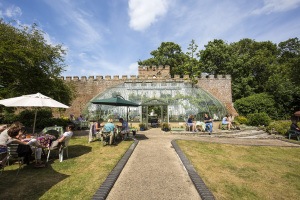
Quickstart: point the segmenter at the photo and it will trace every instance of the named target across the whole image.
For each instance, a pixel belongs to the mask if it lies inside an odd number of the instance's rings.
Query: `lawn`
[[[65,159],[61,164],[58,160],[58,155],[52,154],[53,158],[49,163],[46,168],[35,169],[33,165],[25,166],[20,171],[19,175],[16,175],[18,165],[14,164],[6,167],[4,171],[0,176],[1,180],[0,185],[0,189],[1,199],[28,199],[32,200],[37,199],[78,199],[82,200],[91,198],[106,178],[110,172],[121,158],[133,142],[131,141],[123,141],[115,146],[107,146],[103,147],[101,141],[96,141],[91,143],[87,143],[87,137],[75,137],[70,140],[69,153],[69,159],[65,155]]]
[[[193,165],[200,176],[217,199],[269,199],[299,199],[300,195],[300,148],[282,147],[248,146],[221,144],[200,142],[196,141],[190,141],[178,140],[177,143]]]

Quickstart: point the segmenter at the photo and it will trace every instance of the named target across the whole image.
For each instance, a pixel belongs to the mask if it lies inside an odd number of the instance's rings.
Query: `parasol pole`
[[[35,115],[34,119],[33,132],[32,134],[35,134],[35,129],[36,121],[37,113],[37,109],[35,109]]]
[[[129,106],[127,106],[127,123],[128,121],[128,114]]]

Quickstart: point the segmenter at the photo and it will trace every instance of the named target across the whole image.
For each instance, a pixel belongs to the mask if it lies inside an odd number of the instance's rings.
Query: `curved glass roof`
[[[111,88],[110,88],[96,96],[94,99],[98,99],[109,98],[116,95],[121,95],[125,99],[140,104],[142,104],[152,99],[159,99],[168,104],[170,121],[185,121],[189,115],[194,114],[197,120],[202,120],[205,112],[215,119],[221,119],[226,113],[226,108],[222,103],[207,92],[200,88],[192,87],[192,83],[182,82],[127,82]],[[97,105],[89,103],[86,106],[86,110],[91,117],[102,118],[106,120],[109,117],[113,117],[117,118],[122,117],[126,119],[127,107],[118,107],[103,105]],[[131,121],[139,121],[141,111],[141,107],[130,107],[128,115]]]

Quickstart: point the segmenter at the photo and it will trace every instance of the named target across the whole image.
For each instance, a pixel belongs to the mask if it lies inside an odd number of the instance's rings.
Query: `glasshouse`
[[[163,81],[161,82],[142,82],[124,83],[108,89],[100,94],[94,97],[93,100],[104,99],[119,96],[125,99],[141,105],[137,107],[125,106],[115,106],[96,104],[89,102],[86,106],[85,110],[88,114],[90,118],[101,119],[105,120],[109,118],[113,118],[116,119],[122,117],[130,122],[140,122],[142,123],[157,119],[161,122],[185,122],[189,115],[194,115],[198,120],[202,120],[204,113],[207,113],[216,120],[220,119],[227,113],[225,107],[222,103],[207,92],[189,82],[169,82]]]

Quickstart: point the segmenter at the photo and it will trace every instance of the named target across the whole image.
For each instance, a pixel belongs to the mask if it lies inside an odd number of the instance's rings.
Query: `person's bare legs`
[[[231,122],[228,122],[228,130],[232,129],[231,128]]]

